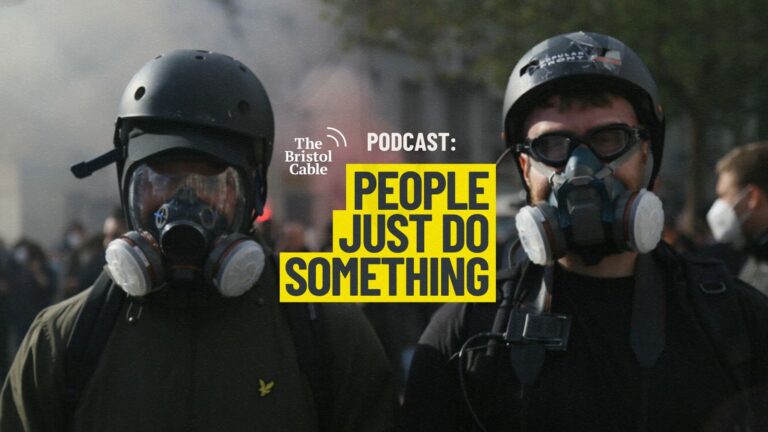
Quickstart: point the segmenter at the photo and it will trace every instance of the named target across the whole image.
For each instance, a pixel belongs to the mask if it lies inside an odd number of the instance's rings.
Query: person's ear
[[[650,146],[650,140],[646,140],[641,143],[641,147],[642,161],[644,165],[648,162],[648,158]]]
[[[753,210],[763,205],[768,202],[768,198],[763,190],[756,186],[752,184],[747,184],[746,189],[747,187],[746,205],[749,210]]]
[[[529,188],[531,186],[529,177],[531,164],[530,163],[528,154],[520,154],[518,157],[518,162],[520,166],[524,181]]]

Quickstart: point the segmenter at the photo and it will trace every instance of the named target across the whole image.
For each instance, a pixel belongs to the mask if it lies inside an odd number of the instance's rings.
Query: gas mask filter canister
[[[163,254],[152,236],[145,232],[131,231],[109,243],[106,252],[107,268],[114,281],[130,296],[140,297],[162,288],[166,280],[166,271],[163,261]],[[236,297],[242,295],[254,285],[263,271],[265,260],[265,254],[260,244],[242,234],[230,234],[219,239],[203,266],[203,279],[213,285],[223,297]]]

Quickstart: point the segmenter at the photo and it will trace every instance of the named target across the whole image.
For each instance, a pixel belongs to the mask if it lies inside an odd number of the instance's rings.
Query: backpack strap
[[[83,307],[78,314],[71,334],[66,347],[64,358],[64,381],[63,398],[67,423],[71,427],[71,422],[82,392],[97,367],[100,356],[105,347],[126,297],[125,293],[114,284],[105,269],[96,280],[89,294]]]
[[[509,351],[509,358],[513,369],[521,384],[528,385],[536,381],[544,363],[546,350],[566,350],[570,333],[571,317],[550,313],[550,306],[554,268],[534,265],[528,258],[518,239],[509,250],[507,268],[497,273],[497,287],[500,287],[501,296],[490,333],[502,336],[504,343],[514,345]],[[495,356],[501,344],[498,340],[492,340],[486,352],[489,357]]]
[[[719,359],[725,366],[740,394],[745,412],[745,424],[751,424],[754,418],[749,393],[749,367],[752,357],[752,348],[735,289],[736,281],[723,262],[714,259],[689,257],[686,261],[686,275],[691,297],[700,322],[711,339]]]
[[[657,361],[664,350],[666,343],[665,323],[666,319],[666,300],[664,296],[665,286],[664,270],[656,260],[652,253],[638,255],[635,267],[631,322],[630,327],[630,345],[639,364],[646,369],[651,368]]]
[[[752,356],[751,346],[746,327],[734,288],[735,280],[722,262],[718,260],[702,258],[688,259],[686,261],[687,279],[692,291],[691,297],[697,309],[700,320],[712,338],[728,366],[735,371],[740,371],[739,382],[740,387],[746,383],[745,376],[741,373],[750,361]]]
[[[331,381],[332,375],[332,354],[322,310],[317,303],[279,303],[287,318],[295,347],[298,364],[301,371],[306,377],[311,387],[314,404],[318,414],[319,431],[330,432],[332,415],[333,397]],[[268,253],[275,269],[275,289],[278,285],[279,269],[277,257],[275,253]]]
[[[497,308],[490,332],[496,334],[500,334],[504,332],[508,324],[510,314],[514,306],[515,300],[518,294],[517,290],[520,286],[519,282],[520,278],[524,276],[528,267],[532,265],[525,254],[519,239],[515,239],[507,251],[506,256],[503,260],[504,268],[498,271],[496,275],[497,287]],[[489,357],[494,357],[497,353],[501,342],[497,339],[493,339],[489,342],[486,354]],[[477,328],[472,321],[466,327],[473,330],[472,334],[489,330],[485,328]],[[468,334],[465,339],[472,335]]]

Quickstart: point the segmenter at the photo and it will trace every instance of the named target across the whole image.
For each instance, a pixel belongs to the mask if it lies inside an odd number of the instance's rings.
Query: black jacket
[[[502,347],[493,358],[487,355],[487,339],[474,342],[462,360],[463,387],[456,354],[469,337],[491,330],[498,304],[448,304],[437,313],[422,336],[411,367],[400,423],[404,431],[452,431],[481,430],[473,419],[465,399],[469,399],[480,421],[488,431],[541,430],[735,430],[734,425],[747,419],[751,404],[753,430],[768,430],[765,413],[768,372],[768,298],[738,280],[729,280],[728,289],[735,308],[727,313],[742,317],[750,349],[746,362],[736,368],[721,354],[729,352],[728,337],[717,339],[702,319],[700,307],[696,306],[697,287],[686,278],[685,261],[663,243],[653,254],[663,286],[665,346],[653,367],[641,368],[629,347],[628,320],[623,318],[631,304],[631,296],[621,292],[626,280],[600,280],[582,277],[560,270],[555,275],[553,311],[572,314],[573,322],[569,346],[565,352],[548,351],[540,374],[533,384],[522,387],[510,365],[510,349]],[[579,298],[575,307],[558,288],[578,288],[579,284],[597,284],[593,289],[616,293],[615,299]],[[576,294],[589,296],[590,288]],[[749,403],[745,403],[744,393],[750,393]],[[630,278],[628,290],[634,289]]]

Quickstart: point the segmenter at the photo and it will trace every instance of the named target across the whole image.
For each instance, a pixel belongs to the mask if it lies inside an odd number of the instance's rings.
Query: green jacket
[[[135,316],[140,303],[126,301],[94,373],[83,392],[74,419],[74,431],[136,432],[141,431],[268,431],[317,432],[317,416],[308,380],[299,370],[295,348],[285,315],[279,306],[275,282],[260,282],[240,298],[224,298],[209,290],[165,289],[144,299],[137,322],[130,324],[126,318],[130,306]],[[349,304],[322,304],[322,314],[332,353],[331,392],[333,396],[331,430],[353,432],[384,431],[392,429],[396,400],[389,367],[378,339],[357,306]],[[66,343],[90,290],[42,311],[32,325],[17,354],[0,395],[0,432],[50,432],[67,430],[62,398],[64,370],[63,360]],[[272,274],[260,281],[276,281]],[[267,272],[274,272],[273,266],[267,266]]]

